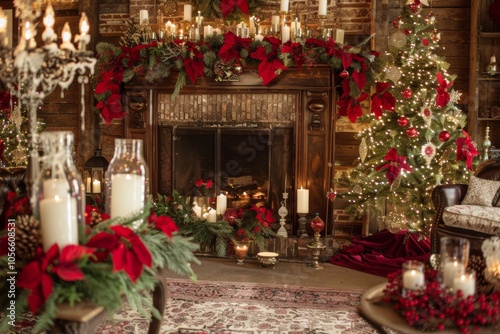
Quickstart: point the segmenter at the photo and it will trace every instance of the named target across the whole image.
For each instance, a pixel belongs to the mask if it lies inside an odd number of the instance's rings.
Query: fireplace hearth
[[[125,86],[125,107],[127,112],[124,137],[144,139],[146,148],[145,157],[150,168],[152,193],[168,194],[175,190],[186,196],[196,196],[195,182],[200,179],[212,179],[214,183],[214,196],[225,192],[228,196],[228,207],[240,207],[249,203],[265,205],[276,215],[285,191],[289,193],[287,204],[291,233],[295,233],[298,225],[295,210],[295,191],[301,187],[310,189],[310,212],[308,217],[313,218],[317,212],[323,217],[327,216],[327,206],[326,192],[331,186],[334,138],[333,134],[335,90],[330,67],[318,67],[308,70],[290,70],[283,73],[268,86],[263,86],[255,71],[244,72],[238,82],[213,82],[206,78],[199,78],[196,84],[184,87],[178,97],[171,97],[175,86],[175,77],[152,86],[138,80]]]

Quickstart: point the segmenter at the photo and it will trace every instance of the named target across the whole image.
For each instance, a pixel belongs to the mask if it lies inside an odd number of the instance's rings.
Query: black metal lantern
[[[89,159],[84,165],[83,176],[83,180],[85,184],[87,204],[102,206],[104,202],[105,188],[105,174],[107,170],[109,163],[101,154],[102,150],[98,148],[94,150],[94,156]]]

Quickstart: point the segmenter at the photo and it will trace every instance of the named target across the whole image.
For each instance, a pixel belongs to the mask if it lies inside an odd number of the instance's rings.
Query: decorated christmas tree
[[[444,58],[437,56],[441,35],[435,27],[436,19],[432,12],[422,13],[423,6],[428,5],[427,1],[406,1],[400,16],[393,19],[389,35],[389,51],[380,56],[382,65],[378,70],[377,82],[371,100],[371,113],[360,118],[370,125],[358,135],[361,142],[359,160],[347,179],[334,180],[348,192],[339,195],[350,200],[348,211],[354,215],[362,215],[368,211],[383,221],[379,223],[393,232],[404,230],[427,233],[435,214],[431,199],[431,192],[436,185],[443,183],[468,182],[469,171],[473,169],[473,159],[477,152],[467,133],[463,130],[466,124],[466,115],[457,106],[461,95],[451,87],[455,78],[447,72],[449,65]]]
[[[27,164],[28,146],[27,139],[22,130],[23,116],[15,98],[10,95],[9,91],[0,92],[0,129],[2,129],[0,132],[0,166],[23,166]]]

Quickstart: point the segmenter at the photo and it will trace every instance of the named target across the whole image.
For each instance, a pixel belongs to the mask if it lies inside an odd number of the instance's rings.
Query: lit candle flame
[[[62,31],[62,39],[63,43],[70,43],[71,39],[71,32],[68,21],[66,22]]]
[[[80,22],[79,24],[80,32],[82,35],[86,35],[89,31],[90,27],[89,26],[87,17],[85,13],[83,12],[81,16]]]
[[[46,9],[45,14],[43,21],[44,24],[46,28],[51,28],[54,26],[55,20],[54,18],[55,14],[52,5],[49,3]]]

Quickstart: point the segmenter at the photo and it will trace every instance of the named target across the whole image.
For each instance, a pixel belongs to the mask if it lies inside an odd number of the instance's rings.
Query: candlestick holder
[[[318,18],[320,22],[320,24],[317,29],[318,33],[318,38],[320,38],[324,36],[325,25],[325,21],[327,17],[326,15],[318,15]]]
[[[278,211],[278,215],[281,217],[280,220],[280,225],[281,225],[277,232],[277,236],[280,237],[287,238],[288,236],[287,230],[286,230],[285,226],[286,222],[285,217],[287,216],[288,212],[286,208],[286,200],[288,197],[288,193],[283,193],[283,197],[284,199],[281,203],[281,207]]]
[[[305,246],[312,250],[313,261],[308,265],[314,269],[321,269],[325,268],[319,263],[319,259],[322,250],[326,248],[320,238],[321,236],[320,232],[324,229],[325,225],[322,219],[318,215],[314,218],[311,223],[311,228],[313,229],[314,233],[313,241],[312,241]]]
[[[284,25],[289,14],[289,11],[281,11],[279,12],[280,20],[280,24],[281,26]]]
[[[192,22],[189,20],[183,20],[179,22],[179,28],[180,30],[179,35],[182,36],[182,35],[187,36],[186,39],[189,39],[191,28],[192,30]]]
[[[298,234],[300,238],[308,238],[308,235],[306,230],[306,226],[307,218],[306,220],[307,213],[298,213],[299,217],[300,215],[299,221],[298,219],[299,225]]]

